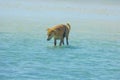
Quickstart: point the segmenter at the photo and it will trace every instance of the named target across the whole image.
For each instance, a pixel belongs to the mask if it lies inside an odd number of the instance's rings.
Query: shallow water
[[[49,0],[45,1],[41,0],[40,1],[36,0],[22,0],[18,1],[14,0],[8,1],[0,1],[0,80],[120,80],[120,41],[120,11],[119,0],[110,1],[112,0],[106,1],[87,1],[89,2],[78,0],[76,1],[72,0],[68,1],[60,0],[62,1]],[[60,47],[59,46],[53,47],[53,40],[47,42],[46,30],[47,28],[60,23],[65,23],[68,22],[71,24],[71,30],[69,40],[70,45],[68,46],[65,45]],[[59,45],[59,40],[58,43]]]
[[[79,40],[76,40],[71,38],[70,40],[70,44],[69,46],[65,46],[59,47],[60,46],[54,47],[53,45],[53,41],[47,42],[44,38],[44,34],[43,36],[39,36],[38,34],[29,34],[21,33],[23,34],[7,33],[1,33],[0,36],[0,43],[1,41],[0,50],[0,78],[3,80],[53,80],[82,80],[90,80],[88,79],[95,80],[119,80],[120,78],[119,76],[120,72],[120,54],[119,56],[120,51],[119,46],[120,48],[120,41],[116,40],[107,40],[92,39],[87,37],[75,38]],[[37,35],[38,37],[37,37],[33,35]],[[74,37],[73,35],[70,36]]]

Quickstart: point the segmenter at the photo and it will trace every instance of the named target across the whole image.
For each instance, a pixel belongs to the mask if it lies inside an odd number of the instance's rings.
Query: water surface
[[[74,0],[67,1],[61,0],[62,1],[49,0],[45,1],[41,0],[40,1],[36,0],[22,0],[18,1],[14,0],[9,1],[7,0],[1,0],[0,3],[0,79],[3,80],[119,80],[120,78],[119,73],[120,75],[120,22],[119,24],[120,18],[120,10],[119,1],[117,0],[111,1],[113,0],[105,1],[102,0],[98,2],[96,1],[84,1],[78,0],[74,1]],[[59,46],[53,47],[53,40],[47,42],[46,39],[47,38],[46,33],[47,28],[60,23],[66,24],[68,21],[71,25],[71,30],[69,38],[70,46],[63,46],[59,47]]]

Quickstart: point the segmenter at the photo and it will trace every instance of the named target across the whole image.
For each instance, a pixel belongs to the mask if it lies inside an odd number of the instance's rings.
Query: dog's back
[[[65,26],[64,24],[57,25],[53,27],[54,29],[55,31],[56,29],[56,33],[58,33],[61,37],[63,34],[63,38],[64,37],[68,36],[70,31],[71,27],[69,23],[68,22]]]

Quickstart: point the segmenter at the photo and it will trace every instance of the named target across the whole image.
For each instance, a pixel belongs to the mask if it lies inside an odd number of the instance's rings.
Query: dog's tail
[[[71,27],[69,23],[67,23],[67,26],[70,31]]]

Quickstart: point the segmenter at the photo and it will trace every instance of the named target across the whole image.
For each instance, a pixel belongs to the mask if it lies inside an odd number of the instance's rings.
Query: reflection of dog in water
[[[65,24],[67,25],[62,24],[51,27],[53,28],[49,28],[47,29],[48,33],[47,31],[48,39],[47,37],[48,42],[53,36],[54,38],[54,43],[55,47],[57,42],[56,41],[56,40],[60,40],[60,45],[59,43],[60,47],[63,43],[64,46],[64,39],[66,36],[66,42],[68,46],[69,44],[68,40],[70,29],[71,28],[69,23]]]

